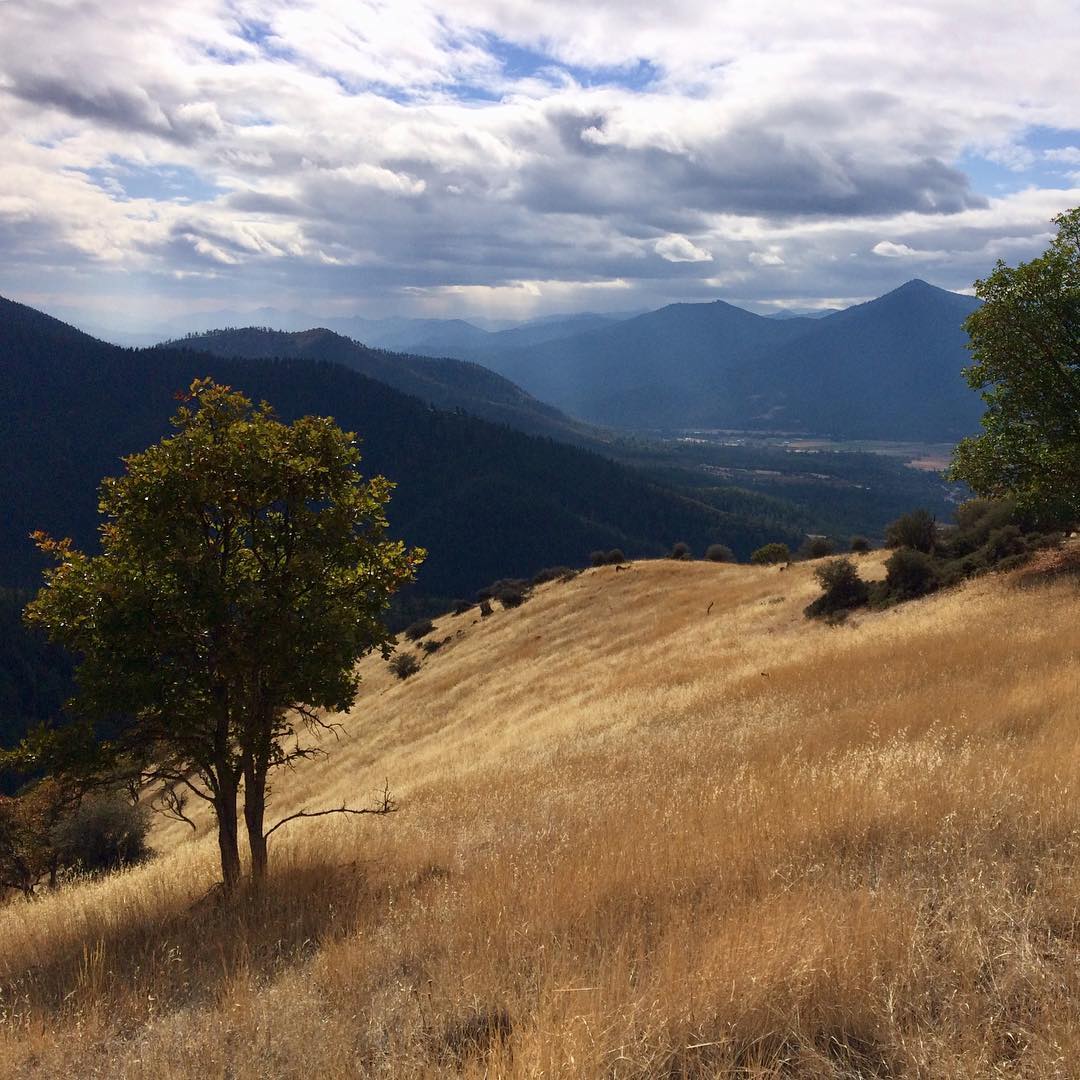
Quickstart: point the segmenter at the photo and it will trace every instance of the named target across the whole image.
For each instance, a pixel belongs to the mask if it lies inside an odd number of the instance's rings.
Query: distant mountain
[[[27,535],[39,527],[88,547],[96,542],[96,488],[102,476],[121,472],[120,457],[153,443],[168,431],[174,393],[207,374],[272,403],[286,420],[305,414],[330,415],[362,438],[363,469],[398,481],[389,512],[393,534],[430,550],[417,587],[430,597],[467,594],[496,577],[530,574],[545,564],[582,563],[591,549],[621,547],[632,555],[659,554],[679,539],[700,550],[714,540],[728,543],[742,555],[771,538],[798,542],[801,530],[717,510],[646,479],[637,471],[581,449],[528,435],[457,412],[441,411],[342,365],[304,357],[275,361],[217,357],[184,349],[129,350],[108,345],[27,307],[0,298],[0,506],[0,584],[36,585],[41,562]]]
[[[774,319],[808,318],[815,319],[823,318],[836,313],[844,309],[834,308],[824,308],[822,309],[782,309],[768,313],[767,317]]]
[[[573,441],[600,444],[600,434],[529,395],[507,379],[478,364],[450,358],[432,358],[373,349],[325,328],[288,332],[251,327],[239,329],[214,330],[165,343],[162,348],[179,348],[206,352],[218,356],[251,359],[290,359],[335,362],[443,409],[462,409],[484,419],[508,424],[523,431]]]
[[[845,437],[949,440],[974,430],[982,405],[963,380],[960,371],[969,362],[962,322],[979,301],[914,281],[877,300],[819,318],[800,316],[779,319],[757,315],[720,301],[707,304],[675,304],[614,325],[500,354],[489,359],[490,366],[538,397],[590,423],[636,429],[705,427],[802,431]]]

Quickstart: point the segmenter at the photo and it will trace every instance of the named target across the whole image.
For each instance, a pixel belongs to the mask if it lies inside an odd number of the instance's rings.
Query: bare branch
[[[372,807],[357,809],[344,806],[318,811],[311,811],[303,810],[287,816],[279,821],[264,834],[264,840],[281,827],[291,821],[302,818],[315,818],[335,814],[358,815],[385,815],[398,811],[398,806],[390,796],[388,786],[384,785],[384,790],[381,798],[381,802]]]

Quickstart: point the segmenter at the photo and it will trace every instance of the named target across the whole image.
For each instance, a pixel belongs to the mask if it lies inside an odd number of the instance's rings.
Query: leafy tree
[[[964,372],[971,387],[981,391],[986,404],[981,435],[963,440],[956,449],[950,477],[966,482],[979,495],[1014,498],[1021,507],[1035,509],[1050,517],[1074,521],[1080,513],[1080,207],[1055,217],[1058,233],[1043,256],[1013,268],[999,261],[989,278],[975,282],[975,291],[985,304],[965,320],[975,363]]]
[[[735,555],[731,548],[723,544],[716,543],[708,546],[705,553],[706,560],[714,562],[731,562],[735,561]]]
[[[754,551],[751,556],[751,562],[756,565],[770,565],[780,563],[787,563],[791,562],[790,550],[785,543],[772,542],[762,546]]]
[[[926,509],[917,509],[901,516],[886,527],[885,536],[886,546],[890,548],[907,547],[926,554],[932,554],[937,544],[937,529],[935,517]]]
[[[207,379],[195,381],[173,420],[178,433],[125,460],[126,473],[101,483],[101,555],[88,556],[69,542],[38,534],[38,543],[59,565],[46,573],[46,585],[27,609],[27,619],[81,655],[75,705],[84,722],[30,738],[21,751],[27,763],[61,774],[132,779],[155,786],[158,806],[184,819],[188,796],[209,802],[216,817],[224,888],[231,892],[240,880],[238,797],[243,784],[244,816],[255,882],[265,876],[268,834],[264,825],[268,775],[273,769],[319,752],[302,737],[327,726],[319,711],[350,708],[359,688],[354,662],[375,648],[388,655],[393,639],[380,620],[395,589],[410,578],[424,554],[385,538],[385,509],[392,486],[384,477],[361,480],[354,438],[326,418],[304,417],[289,425],[279,422],[267,403],[256,407],[243,395]],[[118,714],[126,719],[105,743],[94,739],[93,720]],[[392,810],[386,796],[381,806],[356,813]]]
[[[868,584],[860,578],[857,568],[849,557],[840,557],[828,561],[815,569],[814,574],[823,590],[822,594],[803,610],[808,617],[825,617],[860,607],[868,603],[870,594]]]
[[[685,542],[679,541],[674,544],[671,550],[669,558],[676,560],[688,561],[693,558],[691,549]]]
[[[855,554],[863,554],[868,553],[871,549],[871,542],[864,536],[860,535],[856,535],[850,538],[850,551]]]
[[[804,541],[799,550],[799,555],[803,558],[809,560],[816,560],[833,554],[835,548],[833,542],[827,537],[820,535],[809,535]]]

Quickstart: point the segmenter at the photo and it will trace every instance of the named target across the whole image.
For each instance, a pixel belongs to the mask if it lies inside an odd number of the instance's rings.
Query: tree
[[[807,617],[825,617],[854,609],[869,603],[869,585],[860,578],[856,567],[849,557],[833,558],[815,569],[814,575],[823,590],[822,594],[803,610]]]
[[[750,561],[756,565],[771,565],[779,563],[787,563],[791,562],[790,551],[785,543],[773,542],[764,545],[753,552]]]
[[[1043,256],[1012,268],[999,261],[989,277],[975,283],[976,293],[985,303],[965,321],[975,362],[964,373],[971,387],[981,391],[986,404],[981,435],[963,440],[955,451],[950,477],[966,482],[978,495],[1014,498],[1020,506],[1051,518],[1074,520],[1080,515],[1080,207],[1055,217],[1058,233]]]
[[[79,724],[31,738],[22,748],[27,763],[55,772],[153,784],[157,807],[185,820],[189,796],[208,802],[215,814],[224,888],[231,892],[240,880],[238,801],[241,785],[253,880],[265,876],[269,833],[264,824],[270,771],[321,751],[304,737],[332,727],[320,712],[349,709],[359,689],[355,661],[376,648],[389,655],[393,638],[380,620],[392,593],[411,578],[424,553],[385,538],[385,509],[393,485],[383,477],[361,480],[354,438],[326,418],[306,417],[284,425],[265,402],[256,408],[244,395],[206,379],[193,383],[173,421],[178,433],[125,460],[125,475],[102,481],[101,554],[90,557],[69,542],[37,534],[40,547],[58,561],[26,617],[82,657],[77,671]],[[93,724],[120,715],[115,734],[104,743],[95,738]],[[386,812],[393,808],[386,795],[378,808],[334,812]]]
[[[917,509],[903,515],[886,526],[885,533],[886,546],[890,548],[908,547],[926,554],[933,554],[937,541],[937,526],[935,517],[926,509]]]

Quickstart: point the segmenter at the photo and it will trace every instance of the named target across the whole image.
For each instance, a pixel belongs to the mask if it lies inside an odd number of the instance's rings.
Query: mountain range
[[[802,531],[777,523],[775,505],[766,521],[751,512],[728,513],[653,481],[636,470],[580,448],[534,436],[457,411],[442,410],[340,364],[301,358],[274,360],[221,357],[180,348],[124,349],[95,339],[32,308],[0,298],[0,495],[0,584],[32,586],[40,581],[41,560],[27,536],[36,528],[72,538],[84,549],[96,542],[98,482],[121,471],[121,456],[143,448],[168,433],[175,393],[205,374],[273,404],[285,420],[307,414],[329,415],[361,436],[364,473],[382,473],[398,483],[389,511],[393,535],[430,550],[416,588],[429,597],[466,595],[497,577],[530,575],[545,564],[583,564],[591,549],[621,547],[629,554],[659,554],[681,539],[698,549],[720,540],[742,555],[773,538],[797,543]]]
[[[952,440],[975,430],[983,407],[960,373],[969,361],[963,322],[979,301],[914,280],[878,299],[821,317],[771,318],[724,303],[675,304],[627,320],[527,346],[471,355],[544,401],[590,423],[628,429],[727,428],[807,433],[852,439]]]

